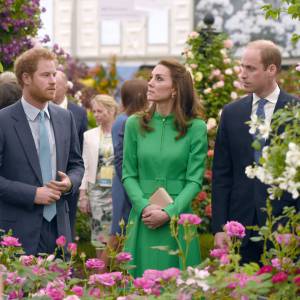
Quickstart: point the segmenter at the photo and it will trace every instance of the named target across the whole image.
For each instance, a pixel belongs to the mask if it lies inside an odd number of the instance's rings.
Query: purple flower
[[[201,223],[202,221],[200,217],[194,214],[181,214],[179,217],[178,224],[186,224],[197,225]]]
[[[94,258],[95,259],[88,259],[85,264],[88,269],[102,270],[105,266],[105,264],[103,260],[98,259]]]
[[[153,279],[149,279],[142,277],[140,278],[136,278],[133,283],[136,288],[139,288],[145,290],[151,289],[155,284],[155,281],[151,280]]]
[[[234,221],[229,221],[231,222],[227,222],[224,226],[224,230],[230,238],[231,237],[236,237],[241,238],[245,237],[245,228],[241,223]]]
[[[126,252],[123,252],[119,253],[116,257],[117,261],[121,262],[125,262],[133,260],[132,259],[132,255],[130,253]]]
[[[93,288],[89,291],[89,295],[97,298],[100,299],[101,293],[101,292],[99,288]]]

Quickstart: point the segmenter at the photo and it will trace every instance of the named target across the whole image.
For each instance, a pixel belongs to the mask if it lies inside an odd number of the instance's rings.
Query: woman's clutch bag
[[[160,187],[155,191],[149,199],[149,204],[154,204],[159,206],[162,208],[164,208],[170,204],[173,203],[173,199],[163,187]]]

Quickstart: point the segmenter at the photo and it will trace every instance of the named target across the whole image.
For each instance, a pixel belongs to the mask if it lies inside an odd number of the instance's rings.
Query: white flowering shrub
[[[258,131],[257,139],[265,138],[264,139],[270,138],[270,144],[265,146],[262,151],[262,156],[260,159],[259,164],[255,164],[252,166],[247,166],[245,171],[247,176],[250,178],[257,178],[262,182],[270,186],[268,190],[271,199],[280,198],[284,190],[290,193],[294,199],[298,198],[300,194],[300,103],[293,105],[289,105],[283,109],[279,110],[274,114],[271,127],[261,120],[254,116],[249,123],[250,128],[249,132],[253,134]],[[258,148],[259,146],[256,140],[253,146]]]

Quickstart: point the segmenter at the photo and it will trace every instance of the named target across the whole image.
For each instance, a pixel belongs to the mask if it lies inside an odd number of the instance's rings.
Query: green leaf
[[[0,73],[2,73],[4,71],[3,66],[0,61]]]

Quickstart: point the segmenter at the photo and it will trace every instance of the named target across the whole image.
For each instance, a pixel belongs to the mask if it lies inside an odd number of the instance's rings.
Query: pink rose
[[[300,64],[298,62],[298,64],[295,69],[297,69],[295,70],[300,72]]]
[[[204,211],[206,216],[208,217],[212,217],[212,208],[211,204],[209,204],[205,207]]]
[[[77,244],[75,243],[68,243],[68,247],[67,248],[69,252],[70,252],[72,256],[75,256],[77,253]]]
[[[28,266],[30,265],[33,264],[34,260],[34,256],[32,255],[26,256],[28,255],[22,255],[21,257],[20,255],[20,259],[19,257],[21,263],[23,264],[21,265]]]
[[[276,274],[272,277],[272,283],[280,283],[286,281],[288,279],[288,275],[284,272],[280,272]]]
[[[105,264],[103,260],[98,259],[94,258],[95,259],[88,259],[85,264],[88,269],[93,269],[100,270],[104,268],[105,266]]]
[[[225,48],[229,49],[233,47],[233,45],[234,45],[232,40],[228,39],[224,40],[223,44]]]
[[[99,288],[93,288],[89,291],[89,295],[97,298],[100,299],[101,293],[101,292]]]
[[[223,254],[220,258],[220,264],[222,265],[226,265],[230,263],[230,260],[228,255],[227,254]]]
[[[116,257],[117,261],[122,262],[127,262],[132,260],[132,255],[130,253],[126,252],[123,252],[119,253]]]
[[[223,255],[228,254],[228,250],[225,248],[217,248],[210,251],[210,256],[217,258],[221,258]]]
[[[245,228],[241,223],[234,221],[229,221],[231,222],[227,222],[224,226],[224,231],[226,232],[229,237],[236,237],[241,238],[245,237]]]
[[[186,224],[197,225],[201,223],[202,221],[200,217],[194,214],[181,214],[179,217],[178,225],[179,224]]]
[[[56,245],[59,247],[64,247],[66,243],[66,239],[62,234],[60,237],[56,239]]]
[[[281,267],[281,263],[279,259],[277,258],[275,258],[271,260],[272,266],[275,268],[280,269]]]
[[[71,290],[73,292],[79,297],[83,296],[83,287],[76,285],[74,285]]]
[[[285,246],[289,245],[291,241],[292,237],[292,234],[288,233],[284,234],[277,234],[276,236],[276,240],[280,245]]]
[[[137,288],[143,289],[143,290],[147,289],[151,289],[155,284],[155,280],[154,282],[153,280],[142,277],[143,278],[136,278],[133,282],[134,286]]]
[[[11,236],[4,236],[2,239],[1,244],[2,246],[13,247],[17,247],[21,246],[21,242],[20,244],[19,239]]]
[[[179,278],[178,277],[180,274],[180,270],[176,268],[172,267],[174,268],[169,268],[164,270],[163,272],[162,270],[162,279],[166,281],[173,279]]]
[[[155,281],[159,281],[161,279],[162,275],[162,273],[163,271],[152,269],[149,269],[145,270],[143,274],[143,278],[149,279]]]
[[[114,276],[113,276],[109,273],[104,273],[102,274],[95,274],[90,276],[89,279],[89,284],[100,284],[106,286],[112,286],[116,284],[115,280]]]

